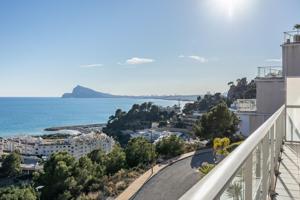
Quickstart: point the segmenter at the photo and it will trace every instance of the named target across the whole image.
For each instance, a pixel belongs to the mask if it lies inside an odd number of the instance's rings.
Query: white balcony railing
[[[237,148],[221,162],[208,174],[181,197],[181,200],[198,200],[229,199],[239,200],[262,199],[266,199],[275,189],[275,173],[278,168],[278,160],[283,140],[285,136],[285,107],[283,106],[254,132]]]
[[[300,43],[300,30],[296,30],[298,31],[292,31],[284,32],[284,44],[296,43]]]
[[[258,67],[257,78],[279,78],[283,77],[282,72],[282,67],[280,66],[265,66],[261,67]]]
[[[257,107],[256,109],[256,99],[237,99],[236,101],[236,105],[237,111],[242,112],[252,112],[256,111]]]

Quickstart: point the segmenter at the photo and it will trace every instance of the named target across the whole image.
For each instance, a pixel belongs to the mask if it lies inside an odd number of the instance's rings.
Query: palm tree
[[[229,86],[231,86],[235,84],[233,83],[235,82],[231,81],[226,84]]]
[[[198,96],[197,99],[198,102],[200,102],[202,98],[200,97],[202,96]]]
[[[109,118],[109,123],[110,123],[116,119],[117,118],[113,115],[112,114]]]
[[[229,186],[226,191],[226,193],[228,197],[233,199],[234,200],[241,200],[242,198],[242,184],[240,182],[236,182],[234,183],[229,185]]]
[[[296,29],[296,34],[294,36],[294,41],[296,42],[300,42],[300,24],[295,24],[294,27],[295,31]]]
[[[294,27],[295,31],[296,29],[298,34],[300,30],[300,24],[295,24]]]
[[[147,105],[147,111],[150,111],[153,105],[153,103],[152,102],[148,102]]]
[[[115,112],[115,117],[116,119],[120,119],[122,117],[123,113],[123,111],[121,109],[117,109]]]

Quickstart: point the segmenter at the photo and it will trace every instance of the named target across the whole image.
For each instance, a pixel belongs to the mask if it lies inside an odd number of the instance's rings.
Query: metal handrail
[[[257,107],[256,106],[256,99],[237,99],[236,101],[236,105],[237,111],[244,112],[251,112],[256,111]]]
[[[300,31],[300,30],[294,30],[296,31],[292,31],[284,32],[284,44],[295,43],[300,43],[299,39]]]
[[[267,78],[282,77],[282,66],[260,66],[262,67],[258,67],[257,78]]]
[[[271,128],[275,125],[277,120],[285,110],[285,106],[284,105],[280,108],[265,122],[255,131],[239,146],[210,172],[181,197],[180,200],[210,200],[219,198],[219,197],[225,189],[229,182],[234,178],[237,171],[242,168],[243,165],[246,161],[252,154],[252,153],[257,147],[265,138],[268,134]]]

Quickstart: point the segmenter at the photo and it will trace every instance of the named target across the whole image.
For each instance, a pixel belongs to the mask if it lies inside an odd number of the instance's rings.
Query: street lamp
[[[39,190],[45,187],[43,186],[39,186],[35,188],[38,194],[36,195],[38,195],[38,199],[40,199],[40,195]]]
[[[151,173],[152,175],[154,170],[153,169],[153,141],[152,130],[151,133],[150,131],[151,135],[150,138],[151,136],[150,142],[151,140]]]

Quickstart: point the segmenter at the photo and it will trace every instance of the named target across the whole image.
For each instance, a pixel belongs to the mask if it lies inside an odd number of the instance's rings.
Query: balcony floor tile
[[[286,143],[284,147],[284,151],[282,154],[282,162],[281,162],[279,170],[281,174],[279,176],[277,180],[276,187],[276,193],[278,193],[277,200],[300,200],[300,143]]]

